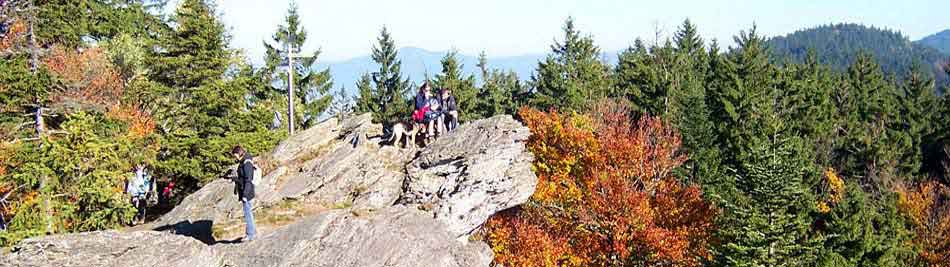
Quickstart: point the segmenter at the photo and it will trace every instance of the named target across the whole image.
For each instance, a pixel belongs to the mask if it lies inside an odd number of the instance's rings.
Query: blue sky
[[[562,24],[566,17],[573,16],[579,29],[593,36],[596,43],[607,52],[628,47],[637,36],[648,41],[654,40],[655,29],[661,29],[661,39],[668,38],[685,17],[695,21],[705,39],[717,38],[723,45],[732,45],[732,35],[757,23],[760,32],[767,36],[782,35],[798,29],[833,22],[855,22],[898,30],[914,40],[950,28],[950,0],[932,0],[885,1],[879,0],[843,1],[832,0],[762,1],[741,0],[729,1],[685,1],[663,0],[640,1],[602,0],[577,1],[561,0],[474,0],[464,1],[444,0],[390,1],[376,0],[296,0],[309,37],[306,50],[322,48],[321,61],[339,61],[369,53],[382,25],[388,25],[399,47],[412,46],[438,51],[455,48],[466,54],[476,54],[484,49],[490,56],[507,56],[547,52],[554,39],[559,38]],[[232,35],[232,46],[246,50],[252,61],[259,62],[263,54],[262,41],[268,38],[285,15],[290,0],[215,0]]]

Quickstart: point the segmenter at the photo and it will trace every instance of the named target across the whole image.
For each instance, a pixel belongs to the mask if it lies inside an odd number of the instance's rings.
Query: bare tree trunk
[[[29,33],[29,46],[31,57],[31,71],[34,75],[37,70],[37,65],[38,59],[37,52],[37,48],[34,30],[34,26],[36,18],[35,9],[34,5],[32,0],[28,4],[27,11],[29,15],[29,25],[28,29]]]
[[[29,32],[29,51],[31,58],[31,71],[34,76],[36,74],[38,67],[38,62],[37,47],[34,26],[36,18],[36,14],[33,0],[30,0],[28,4],[29,24],[28,30]],[[50,206],[50,196],[44,192],[48,182],[45,174],[40,181],[40,191],[43,196],[43,207],[45,216],[47,234],[53,234],[52,215],[52,210]],[[36,137],[41,142],[40,145],[42,147],[43,138],[46,131],[43,116],[44,109],[40,103],[39,99],[36,99],[37,104],[35,113],[34,114],[34,126],[36,133]]]
[[[52,210],[50,206],[50,196],[44,192],[47,185],[47,176],[43,175],[40,180],[40,192],[44,199],[43,198],[44,219],[46,223],[46,234],[53,234],[52,215]],[[45,125],[43,117],[43,107],[38,106],[34,115],[34,126],[36,133],[36,138],[38,138],[42,148],[44,142],[43,138],[46,133]]]

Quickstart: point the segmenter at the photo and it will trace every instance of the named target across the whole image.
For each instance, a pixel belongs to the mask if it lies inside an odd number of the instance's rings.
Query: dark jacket
[[[245,198],[249,200],[253,199],[255,196],[255,190],[253,180],[254,167],[252,163],[252,155],[245,155],[244,159],[242,159],[238,166],[237,171],[237,178],[234,180],[235,184],[235,193],[239,199]]]
[[[421,93],[417,93],[414,103],[415,103],[415,109],[413,110],[419,110],[423,108],[427,103],[425,95]]]
[[[457,103],[455,97],[452,95],[450,95],[446,98],[442,99],[442,109],[445,111],[457,111]]]

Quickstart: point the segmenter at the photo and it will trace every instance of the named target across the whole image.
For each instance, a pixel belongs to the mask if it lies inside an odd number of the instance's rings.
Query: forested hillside
[[[772,51],[772,58],[776,63],[788,58],[797,63],[803,63],[808,58],[810,49],[822,63],[832,66],[833,70],[844,71],[860,57],[862,53],[870,54],[876,59],[876,63],[881,66],[885,74],[904,77],[908,74],[907,70],[915,64],[921,64],[927,75],[933,75],[939,82],[948,81],[945,66],[950,63],[950,54],[921,43],[911,42],[908,38],[898,31],[855,24],[831,24],[802,30],[783,36],[774,37],[767,41]]]
[[[923,38],[915,42],[915,43],[933,48],[946,54],[950,54],[950,29],[948,29]]]
[[[950,96],[935,94],[948,83],[934,80],[934,50],[920,49],[898,33],[848,25],[827,26],[768,40],[754,28],[736,33],[734,46],[723,48],[699,35],[699,26],[686,19],[668,39],[649,43],[638,40],[618,55],[617,65],[604,63],[599,45],[569,17],[551,46],[531,77],[519,77],[514,71],[492,68],[484,54],[476,65],[478,73],[465,73],[458,53],[446,53],[437,63],[441,71],[429,77],[433,88],[452,88],[463,123],[500,114],[512,115],[532,131],[524,145],[532,154],[538,188],[527,203],[495,215],[474,235],[491,246],[496,265],[513,266],[946,266],[950,251]],[[179,198],[224,175],[232,160],[227,153],[232,145],[241,144],[262,155],[286,137],[288,101],[298,106],[294,128],[312,127],[320,116],[350,112],[373,113],[373,120],[387,125],[409,119],[417,85],[407,78],[397,50],[399,37],[382,25],[371,50],[374,66],[354,85],[358,93],[352,106],[329,74],[318,67],[320,51],[301,51],[293,66],[295,98],[288,99],[282,48],[334,37],[309,38],[300,18],[310,14],[291,5],[264,45],[267,50],[264,66],[256,66],[230,45],[229,34],[210,0],[183,0],[166,15],[158,1],[134,0],[33,1],[11,0],[0,2],[4,33],[0,42],[0,189],[0,246],[9,247],[28,237],[126,227],[135,210],[122,190],[134,164],[147,164],[161,183],[175,182],[181,186]]]

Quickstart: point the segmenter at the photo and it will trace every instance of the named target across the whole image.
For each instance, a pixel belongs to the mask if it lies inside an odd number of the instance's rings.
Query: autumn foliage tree
[[[916,233],[914,242],[919,252],[917,266],[942,266],[950,261],[950,187],[935,181],[927,181],[915,187],[901,187],[897,190],[899,198],[898,204],[903,214],[907,217]]]
[[[534,167],[539,179],[537,190],[528,203],[518,209],[505,212],[490,219],[486,227],[486,239],[493,247],[496,263],[507,266],[698,266],[710,255],[708,250],[716,209],[704,200],[698,186],[682,185],[671,173],[687,159],[680,152],[681,141],[678,133],[657,118],[647,117],[634,121],[629,118],[630,111],[624,104],[604,103],[595,115],[561,114],[555,111],[543,112],[531,109],[522,109],[520,115],[533,133],[527,145],[536,157]]]

